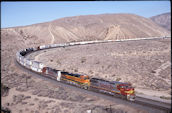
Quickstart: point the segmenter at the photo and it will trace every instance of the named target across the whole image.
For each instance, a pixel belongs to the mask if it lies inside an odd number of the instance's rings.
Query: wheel
[[[88,88],[88,86],[83,86],[83,89],[87,90]]]
[[[126,96],[122,95],[121,96],[121,97],[124,101],[126,98]]]

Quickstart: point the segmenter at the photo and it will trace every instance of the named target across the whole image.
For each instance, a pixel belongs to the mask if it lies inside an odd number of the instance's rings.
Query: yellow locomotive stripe
[[[83,81],[79,78],[74,76],[66,75],[64,76],[69,80],[73,80],[74,81],[79,80],[77,82],[83,83],[81,82]],[[85,82],[86,81],[82,82],[85,83]]]
[[[102,88],[95,86],[91,86],[97,88],[97,89],[101,89],[106,90],[112,92],[121,94],[119,93],[121,92],[118,92],[110,90],[103,88]]]
[[[134,90],[129,90],[131,91],[125,91],[125,93],[132,94],[134,93]]]
[[[68,79],[61,78],[63,79],[61,80],[65,80],[73,82],[78,84],[85,85],[84,83],[78,82]],[[89,85],[87,84],[86,84],[87,86]]]

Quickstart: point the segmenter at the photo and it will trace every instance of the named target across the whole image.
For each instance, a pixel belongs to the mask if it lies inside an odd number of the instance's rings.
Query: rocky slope
[[[171,13],[169,12],[170,13],[165,13],[151,17],[150,19],[154,21],[155,23],[164,28],[168,30],[169,31],[171,31]]]

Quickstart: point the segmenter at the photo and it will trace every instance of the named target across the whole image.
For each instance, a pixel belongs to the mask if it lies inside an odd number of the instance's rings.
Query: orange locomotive
[[[65,81],[66,82],[80,87],[86,89],[88,89],[90,85],[90,80],[88,75],[74,74],[66,72],[61,72],[61,80]]]
[[[44,67],[42,70],[42,74],[50,78],[55,79],[58,81],[64,82],[80,87],[86,89],[88,89],[90,85],[90,80],[88,75],[75,74],[61,71],[59,70],[53,69],[49,67]]]

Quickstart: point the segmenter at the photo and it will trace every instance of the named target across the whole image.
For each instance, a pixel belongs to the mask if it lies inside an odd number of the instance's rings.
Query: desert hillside
[[[110,102],[105,100],[101,98],[95,98],[94,96],[82,94],[82,92],[78,93],[69,88],[61,88],[61,87],[36,77],[29,73],[22,70],[17,67],[15,62],[16,58],[16,52],[24,48],[33,47],[41,45],[45,45],[53,43],[60,43],[73,41],[94,40],[107,40],[116,39],[135,38],[157,36],[162,36],[169,35],[170,32],[154,23],[151,19],[149,19],[139,16],[131,14],[103,14],[101,15],[93,15],[81,16],[69,17],[63,18],[49,22],[36,24],[27,26],[8,28],[1,29],[1,82],[10,89],[9,91],[9,95],[7,91],[7,96],[2,98],[2,106],[9,108],[15,113],[30,113],[34,112],[37,113],[41,108],[41,112],[54,112],[58,111],[62,113],[74,113],[72,112],[78,113],[83,112],[89,109],[95,109],[99,105],[103,109],[110,105]],[[132,108],[127,106],[116,104],[114,111],[119,111],[123,112],[136,113],[144,111],[136,108]],[[169,50],[168,48],[166,52],[163,47],[162,51],[164,50],[160,57],[162,57],[162,63],[169,61]],[[124,76],[130,68],[126,68],[125,62],[122,62],[121,68],[125,67],[126,70],[122,73],[124,78]],[[124,50],[112,45],[107,47],[112,47],[116,50],[117,48],[120,56]],[[108,71],[112,71],[112,65],[108,69],[109,63],[105,66],[99,68],[107,69]],[[169,88],[165,81],[164,81],[161,88]],[[135,51],[126,51],[127,53],[135,55]],[[138,51],[139,54],[145,55],[145,51],[141,52]],[[121,73],[117,70],[115,78]],[[168,68],[166,73],[168,79],[169,69]],[[142,76],[138,73],[131,74],[133,75]],[[133,64],[132,69],[138,66]],[[164,47],[169,48],[169,43]],[[112,52],[111,55],[112,56],[117,54]],[[107,75],[105,78],[111,77],[107,73]],[[94,66],[93,71],[97,73]],[[95,50],[100,50],[97,46]],[[119,60],[124,57],[119,56]],[[103,103],[104,105],[96,104],[98,103]],[[99,62],[97,65],[101,64],[103,62]],[[111,57],[108,62],[112,61]],[[167,53],[163,57],[163,53]],[[28,79],[27,84],[26,81],[27,77]],[[75,100],[79,98],[82,100]],[[134,43],[130,45],[136,45]],[[86,101],[89,104],[85,104]],[[81,68],[77,70],[80,71]],[[144,65],[143,63],[139,62],[140,63]],[[91,71],[88,73],[92,73]]]
[[[58,43],[74,41],[91,40],[102,40],[115,39],[136,38],[143,37],[158,36],[162,36],[169,35],[170,32],[163,28],[159,26],[149,19],[139,16],[131,14],[103,14],[99,15],[90,15],[82,16],[68,17],[55,20],[50,22],[42,23],[26,26],[7,28],[1,29],[1,41],[3,42],[1,47],[2,47],[2,55],[4,55],[3,52],[6,50],[10,51],[10,54],[15,54],[17,50],[28,47],[38,46],[38,45],[54,43]]]
[[[158,36],[162,36],[169,35],[169,31],[161,27],[156,24],[151,20],[143,17],[131,14],[103,14],[99,15],[90,15],[82,16],[68,17],[55,20],[50,22],[42,23],[26,26],[17,27],[1,29],[1,40],[3,43],[1,44],[2,50],[1,59],[2,57],[2,68],[8,68],[4,65],[6,65],[11,62],[11,59],[15,59],[15,53],[19,50],[24,48],[37,46],[45,44],[46,45],[52,43],[58,43],[74,41],[91,40],[100,40],[117,39],[134,38],[143,37]],[[13,67],[11,67],[11,71]]]
[[[171,13],[169,12],[170,13],[165,13],[151,17],[150,19],[152,20],[157,24],[166,29],[169,31],[171,31]]]
[[[67,42],[74,41],[102,39],[101,40],[115,39],[119,39],[144,37],[157,36],[161,36],[168,35],[169,33],[170,32],[157,25],[149,19],[139,16],[131,14],[104,14],[100,15],[92,15],[80,16],[68,17],[59,19],[49,22],[31,25],[27,26],[10,28],[3,29],[2,32],[7,32],[7,34],[19,35],[16,37],[20,38],[24,38],[24,42],[26,42],[30,45],[28,40],[35,40],[35,42],[44,43],[50,43]]]

